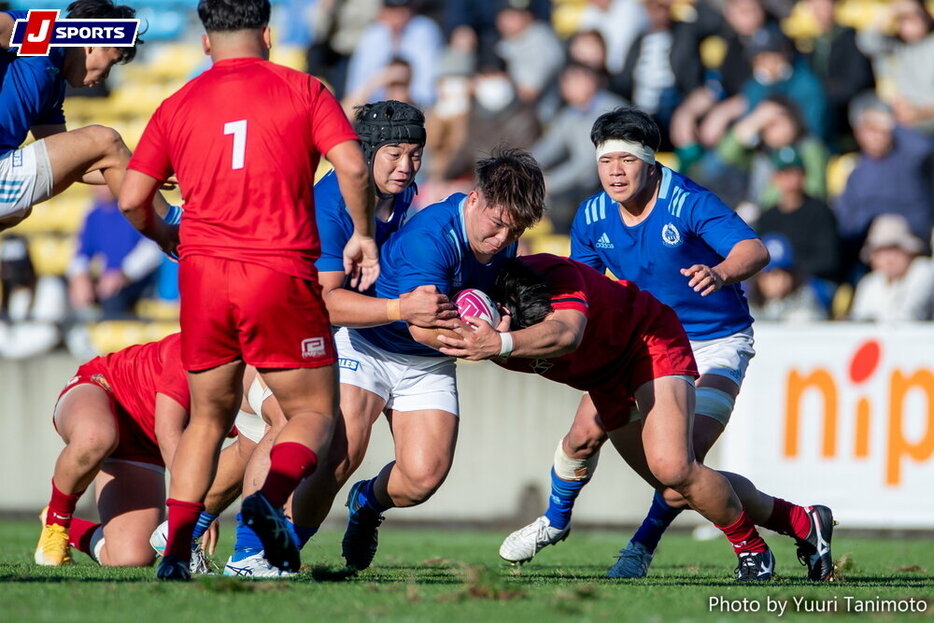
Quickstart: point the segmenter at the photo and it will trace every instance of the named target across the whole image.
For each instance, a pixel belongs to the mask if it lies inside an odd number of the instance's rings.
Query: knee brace
[[[721,390],[709,387],[698,387],[696,390],[696,397],[695,414],[712,418],[720,423],[725,427],[728,423],[735,403],[735,397]]]
[[[591,478],[596,468],[599,457],[599,450],[592,456],[586,459],[575,459],[568,456],[563,449],[563,440],[559,442],[554,455],[554,470],[556,475],[563,480],[572,481],[586,481]]]

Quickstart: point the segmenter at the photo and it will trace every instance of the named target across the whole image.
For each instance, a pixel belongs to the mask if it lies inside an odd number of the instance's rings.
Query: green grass
[[[802,580],[805,571],[795,560],[793,543],[776,535],[768,536],[778,559],[778,579],[765,586],[738,586],[730,580],[734,560],[724,540],[698,542],[677,533],[665,537],[648,579],[613,582],[602,577],[628,534],[578,532],[567,541],[545,551],[519,571],[502,564],[495,554],[503,534],[488,532],[449,532],[382,529],[380,551],[373,569],[350,577],[342,575],[338,532],[322,532],[302,554],[308,568],[290,581],[244,581],[220,577],[203,577],[189,584],[156,583],[153,569],[104,569],[92,564],[83,554],[75,553],[78,565],[65,568],[39,568],[31,562],[38,527],[32,522],[0,522],[0,621],[7,623],[26,621],[123,623],[236,621],[327,623],[367,621],[402,621],[508,623],[578,622],[773,621],[780,617],[765,612],[767,599],[789,602],[781,621],[813,621],[822,614],[794,613],[793,598],[836,601],[839,610],[834,619],[934,621],[934,543],[929,539],[860,538],[839,534],[834,543],[834,553],[843,566],[841,582],[819,585]],[[929,605],[925,614],[847,614],[845,596],[861,599],[924,599]],[[709,612],[708,599],[718,596],[760,604],[760,613]],[[232,530],[226,524],[219,553],[228,554]]]

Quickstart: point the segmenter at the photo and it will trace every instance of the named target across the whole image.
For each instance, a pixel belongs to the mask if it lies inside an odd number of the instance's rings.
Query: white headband
[[[650,164],[656,163],[654,150],[640,143],[618,139],[610,139],[599,144],[596,149],[596,154],[597,160],[610,153],[621,152],[626,152]]]

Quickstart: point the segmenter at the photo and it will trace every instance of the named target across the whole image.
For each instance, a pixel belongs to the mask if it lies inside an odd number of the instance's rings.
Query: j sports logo
[[[16,20],[10,46],[19,46],[18,56],[47,56],[51,47],[81,47],[90,46],[113,47],[131,47],[135,44],[139,27],[139,19],[58,19],[59,10],[29,10],[27,20]]]

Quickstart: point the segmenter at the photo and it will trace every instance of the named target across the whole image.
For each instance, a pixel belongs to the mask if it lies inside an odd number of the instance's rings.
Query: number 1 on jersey
[[[244,168],[247,127],[247,119],[224,123],[224,135],[233,135],[233,143],[231,167],[235,170]]]

